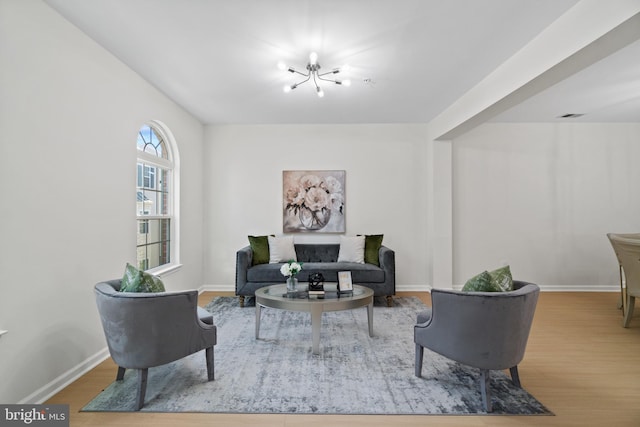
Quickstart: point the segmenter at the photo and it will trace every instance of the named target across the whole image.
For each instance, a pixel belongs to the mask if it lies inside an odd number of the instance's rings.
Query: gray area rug
[[[481,402],[478,370],[463,366],[425,349],[422,379],[414,376],[414,353],[413,328],[417,312],[426,308],[418,298],[395,298],[395,307],[387,307],[383,299],[377,300],[374,309],[374,337],[368,337],[366,308],[348,311],[323,313],[319,355],[312,355],[310,314],[266,308],[262,310],[260,340],[254,339],[255,309],[251,307],[239,308],[237,298],[217,297],[205,308],[213,313],[215,323],[218,327],[218,343],[215,348],[215,380],[207,383],[204,351],[172,363],[149,369],[147,393],[143,412],[272,413],[365,414],[485,414]],[[554,415],[525,390],[515,387],[505,373],[493,371],[492,376],[493,414]],[[86,411],[132,411],[136,393],[136,374],[128,370],[123,381],[113,383],[81,410]]]

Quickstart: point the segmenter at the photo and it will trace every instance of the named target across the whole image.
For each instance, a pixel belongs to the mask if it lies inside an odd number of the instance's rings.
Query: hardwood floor
[[[110,359],[104,362],[51,398],[48,402],[70,404],[71,426],[189,426],[193,425],[298,427],[331,426],[367,427],[386,426],[403,427],[436,426],[640,426],[640,310],[636,309],[636,314],[628,329],[623,329],[621,311],[617,309],[618,295],[613,293],[541,293],[524,361],[519,367],[522,385],[553,412],[556,416],[391,416],[273,415],[190,414],[98,413],[80,413],[79,409],[115,379],[116,367]],[[202,306],[215,296],[232,294],[206,292],[199,297]],[[429,293],[399,293],[399,296],[416,295],[430,305]]]

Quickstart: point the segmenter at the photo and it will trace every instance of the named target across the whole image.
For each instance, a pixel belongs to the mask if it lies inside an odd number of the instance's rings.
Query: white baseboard
[[[235,285],[231,284],[232,285],[222,285],[207,284],[200,286],[198,289],[199,293],[206,292],[235,292]]]
[[[396,288],[396,292],[429,292],[432,288],[432,286],[424,284],[420,284],[416,285],[398,285]]]
[[[23,399],[18,402],[18,404],[41,404],[98,365],[109,357],[109,352],[107,347],[106,347],[87,359],[75,367],[69,370]]]

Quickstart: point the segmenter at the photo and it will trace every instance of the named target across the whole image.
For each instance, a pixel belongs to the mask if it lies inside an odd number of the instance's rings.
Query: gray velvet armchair
[[[418,314],[417,323],[414,328],[415,354],[415,376],[421,377],[423,358],[423,349],[427,348],[459,363],[480,369],[481,374],[480,384],[484,408],[488,412],[492,411],[490,388],[490,370],[498,370],[509,369],[514,384],[520,388],[520,383],[517,366],[523,359],[539,294],[539,287],[534,284],[514,280],[514,290],[507,292],[468,292],[433,289],[431,293],[432,308]]]
[[[166,364],[205,349],[208,381],[214,380],[214,346],[217,340],[217,330],[211,314],[197,306],[197,291],[150,293],[139,293],[119,292],[121,280],[112,280],[96,284],[95,291],[97,305],[111,357],[118,366],[117,380],[122,380],[126,369],[136,369],[138,373],[138,391],[136,401],[136,410],[142,409],[145,398],[148,368]]]

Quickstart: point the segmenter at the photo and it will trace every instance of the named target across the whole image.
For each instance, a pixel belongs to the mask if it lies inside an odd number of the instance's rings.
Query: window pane
[[[140,165],[139,163],[138,168],[138,187],[141,187],[150,189],[154,189],[157,187],[156,182],[156,167],[147,165],[146,164]]]
[[[164,215],[169,215],[170,213],[169,193],[170,185],[170,177],[171,175],[168,170],[164,169],[159,169],[159,182],[158,189],[160,193],[158,195],[159,199],[158,201],[159,205],[158,210],[159,214]]]
[[[138,188],[143,187],[143,165],[139,163],[137,165],[137,186]]]
[[[137,141],[137,149],[164,159],[168,159],[168,153],[165,142],[157,132],[149,126],[145,125],[139,130]]]
[[[138,266],[143,266],[150,269],[170,262],[170,219],[150,219],[148,220],[138,220],[137,251],[137,262]]]
[[[138,171],[142,171],[142,177],[138,175],[137,204],[137,215],[142,216],[147,215],[158,216],[171,214],[170,199],[170,185],[171,171],[166,169],[156,167],[143,164],[139,164]],[[143,185],[140,186],[141,180]]]

